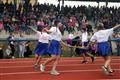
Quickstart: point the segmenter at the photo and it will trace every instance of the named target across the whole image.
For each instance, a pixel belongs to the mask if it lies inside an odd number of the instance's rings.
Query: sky
[[[85,2],[81,1],[83,2],[79,1],[64,1],[64,5],[67,5],[73,7],[75,4],[76,8],[78,5],[84,5],[89,6],[87,5],[96,6],[98,5],[97,2]],[[57,5],[58,4],[58,0],[39,0],[37,1],[41,4],[47,3]],[[114,6],[115,7],[120,7],[120,3],[110,3],[109,2],[108,7]],[[105,6],[105,3],[104,2],[100,2],[100,6]],[[62,3],[62,2],[61,1],[61,3]]]

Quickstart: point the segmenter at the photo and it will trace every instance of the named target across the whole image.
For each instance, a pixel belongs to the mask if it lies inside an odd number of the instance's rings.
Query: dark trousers
[[[13,44],[10,44],[11,52],[11,56],[14,56],[15,52],[15,48]]]

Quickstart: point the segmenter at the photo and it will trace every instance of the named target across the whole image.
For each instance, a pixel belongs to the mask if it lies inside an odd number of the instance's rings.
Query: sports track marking
[[[6,59],[2,60],[1,58],[0,63],[0,64],[3,63],[20,63],[18,62],[26,63],[31,62],[29,63],[34,62],[34,59],[27,59],[23,60],[17,59],[19,60],[15,59],[13,59],[7,60],[9,59],[4,60]],[[78,61],[82,61],[82,59],[81,58],[73,59],[75,58],[67,59],[63,58],[59,60],[61,61],[59,62],[65,62]],[[95,61],[105,61],[101,58],[96,58]],[[120,58],[116,58],[115,60],[113,57],[112,62],[113,60],[117,62],[120,61]],[[89,61],[91,61],[91,59],[89,58],[86,59]],[[42,61],[45,61],[47,59],[42,59]],[[72,60],[71,61],[71,59],[72,59]]]
[[[22,66],[20,67],[25,66],[33,66],[34,65],[34,61],[30,62],[24,61],[17,61],[19,62],[15,61],[16,62],[13,61],[11,62],[1,62],[0,65],[1,65],[0,68],[5,67],[12,67],[17,66],[15,67]],[[79,60],[66,60],[68,61],[64,60],[61,60],[58,65],[62,66],[63,65],[67,64],[68,65],[76,65],[77,67],[77,63],[79,65],[84,65],[80,63],[82,62]],[[102,60],[96,60],[95,63],[91,63],[91,59],[88,63],[88,64],[85,65],[103,65],[104,63],[104,61]],[[111,64],[115,65],[120,64],[120,62],[119,64],[120,60],[115,59],[117,60],[112,60]],[[41,64],[43,62],[42,60]]]
[[[59,71],[59,72],[64,73],[68,73],[71,72],[69,73],[80,72],[92,72],[90,71],[98,72],[103,70],[101,69],[96,69],[92,70],[67,70]],[[17,72],[11,73],[13,72],[9,73],[4,73],[0,74],[1,76],[4,75],[13,75],[26,74],[38,74],[39,73],[40,74],[42,72],[38,71],[36,72]],[[120,69],[115,69],[113,70],[120,71]],[[45,73],[50,73],[50,71],[46,71]]]
[[[92,66],[92,65],[96,66],[100,65],[98,66],[104,65],[102,63],[92,64],[88,64],[90,63],[86,64],[69,64],[65,65],[63,64],[59,65],[59,64],[57,65],[63,67],[66,66]],[[13,68],[29,68],[27,67],[33,68],[34,66],[35,65],[23,66],[18,66],[14,65],[16,66],[3,66],[1,67],[0,65],[0,69]],[[114,65],[115,66],[120,65],[120,63],[113,63],[110,65]],[[53,66],[51,65],[46,65],[49,66]]]
[[[0,62],[4,61],[2,62],[6,61],[4,62],[9,61],[32,61],[36,59],[33,58],[17,58],[13,59],[0,59]],[[82,60],[82,57],[71,57],[73,58],[69,57],[61,57],[61,60]],[[114,57],[113,55],[112,59],[120,59],[120,57]],[[96,57],[96,60],[102,59],[104,58],[98,57]],[[91,57],[86,57],[86,59],[89,59]],[[44,60],[48,58],[46,58],[41,59]]]
[[[34,59],[20,59],[0,60],[0,65],[3,64],[5,64],[5,66],[0,67],[0,69],[8,69],[9,71],[5,73],[0,74],[1,79],[4,80],[27,80],[25,79],[32,80],[120,80],[120,75],[119,77],[120,70],[119,65],[120,67],[120,59],[118,56],[117,58],[113,57],[112,63],[112,67],[114,64],[114,68],[116,66],[118,67],[114,69],[116,73],[115,74],[114,76],[110,77],[105,75],[102,70],[100,65],[103,65],[104,60],[101,58],[96,58],[96,62],[93,64],[92,64],[90,59],[86,58],[89,60],[90,60],[90,63],[86,64],[81,64],[81,62],[79,62],[83,59],[79,58],[63,58],[61,59],[59,64],[58,67],[62,66],[62,69],[57,69],[60,70],[61,74],[60,76],[52,77],[47,73],[50,73],[50,70],[46,70],[45,74],[39,74],[41,73],[38,69],[37,71],[33,71],[35,69],[33,68],[32,68],[32,64],[34,64]],[[19,72],[22,68],[20,67],[27,68],[26,64],[25,66],[24,64],[28,63],[30,64],[27,64],[31,66],[28,66],[31,69],[33,69],[31,72],[31,70],[29,72],[25,71]],[[15,72],[10,69],[15,68],[15,70],[19,69],[18,72]],[[71,68],[70,67],[76,68],[78,69],[74,70]],[[95,66],[93,67],[94,69],[90,69],[92,68],[89,66]],[[97,66],[99,66],[99,69],[97,69],[96,70]],[[6,66],[8,65],[14,65],[12,66]],[[47,65],[51,67],[53,65]],[[86,70],[81,69],[82,67]],[[91,68],[88,69],[87,67],[89,67]],[[17,64],[21,64],[21,66],[19,65]],[[45,60],[44,58],[43,61]],[[75,63],[78,62],[80,63]],[[85,66],[86,66],[87,66],[86,68]],[[45,77],[46,76],[48,77]]]
[[[9,64],[22,63],[34,63],[36,61],[32,60],[34,61],[11,61],[7,62],[9,61],[5,62],[0,62],[0,64]],[[82,60],[61,60],[58,62],[71,62],[73,61],[80,62],[81,64]],[[104,62],[104,60],[98,60],[94,61],[99,63],[100,62]],[[120,60],[116,59],[116,60],[110,62],[117,62],[115,63],[120,62]],[[88,60],[88,62],[91,62],[91,60]],[[40,62],[45,62],[43,60]]]

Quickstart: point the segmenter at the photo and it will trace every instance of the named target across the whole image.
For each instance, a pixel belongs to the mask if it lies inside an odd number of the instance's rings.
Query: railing
[[[116,55],[117,55],[120,56],[120,38],[114,38],[116,39],[109,40],[111,44],[111,47],[112,49],[115,48],[112,44],[111,42],[115,42],[113,43],[115,44],[117,48],[116,47],[117,51],[115,50],[116,51],[112,50],[112,51],[112,55],[114,55],[116,54],[113,54],[114,53],[118,53]],[[18,44],[16,44],[16,49],[18,49],[19,42],[23,41],[27,41],[25,42],[29,41],[34,42],[32,43],[37,42],[37,39],[29,38],[14,38],[16,39],[12,40],[13,41]],[[62,50],[63,54],[64,57],[64,53],[65,54],[70,57],[71,56],[75,53],[73,48],[69,47],[65,50]],[[8,42],[6,38],[0,38],[0,42],[2,45],[5,41],[6,44]],[[35,47],[33,45],[29,47]],[[65,39],[62,41],[67,41]],[[6,45],[8,44],[4,45],[4,46],[8,46]],[[20,53],[18,51],[15,52]],[[76,41],[78,40],[73,40]],[[64,49],[65,49],[65,48],[64,47]],[[70,51],[67,51],[68,50]]]

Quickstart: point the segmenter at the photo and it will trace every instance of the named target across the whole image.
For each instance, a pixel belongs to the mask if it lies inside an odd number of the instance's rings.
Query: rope
[[[77,48],[82,49],[86,49],[88,48],[81,46],[83,47],[77,46],[72,46],[67,44],[63,41],[61,39],[61,43],[66,46],[72,48]]]

